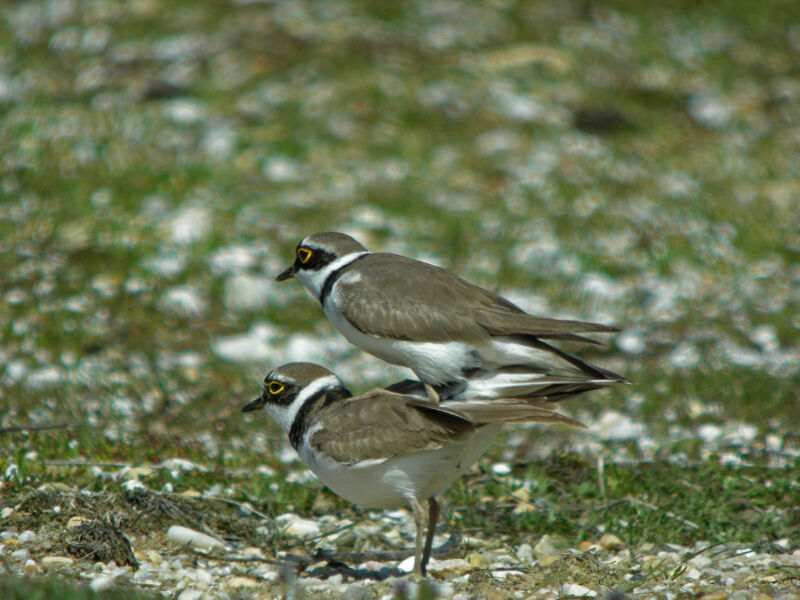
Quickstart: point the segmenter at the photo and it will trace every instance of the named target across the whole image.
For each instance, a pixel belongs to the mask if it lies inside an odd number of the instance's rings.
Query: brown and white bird
[[[456,396],[436,403],[428,399],[423,388],[418,388],[422,395],[404,394],[380,388],[354,397],[335,374],[323,367],[312,363],[289,363],[271,371],[266,377],[262,394],[242,408],[244,412],[264,409],[289,437],[290,442],[304,462],[328,488],[341,497],[363,507],[374,508],[411,507],[417,528],[414,568],[415,575],[423,576],[430,554],[439,507],[435,497],[472,466],[484,452],[503,423],[524,422],[564,423],[582,426],[578,421],[556,412],[547,400],[501,399],[482,400]],[[428,505],[428,529],[423,541],[425,514],[423,503]]]
[[[296,276],[321,304],[324,312],[333,326],[357,347],[390,363],[410,368],[420,380],[434,387],[439,394],[455,386],[464,397],[560,398],[617,383],[628,383],[627,378],[591,364],[552,345],[553,341],[598,343],[582,334],[618,331],[614,327],[593,323],[537,317],[526,313],[505,298],[468,282],[446,270],[427,263],[391,253],[371,253],[353,238],[343,233],[323,232],[308,236],[297,245],[293,264],[276,277],[280,281]]]

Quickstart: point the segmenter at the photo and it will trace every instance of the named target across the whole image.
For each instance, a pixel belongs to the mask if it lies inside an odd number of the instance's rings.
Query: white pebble
[[[215,251],[209,260],[209,265],[211,272],[215,275],[243,272],[256,264],[256,255],[248,248],[244,246],[232,246]]]
[[[36,540],[38,536],[32,530],[27,530],[22,533],[18,536],[19,541],[26,543]]]
[[[266,306],[273,296],[273,280],[263,277],[256,277],[246,274],[238,274],[230,277],[225,281],[224,297],[223,301],[227,309],[233,311],[256,311]]]
[[[635,355],[643,353],[646,348],[646,344],[642,336],[636,333],[627,330],[619,335],[616,341],[618,347],[627,354]]]
[[[102,575],[92,580],[89,586],[93,591],[98,592],[106,591],[112,587],[114,582],[114,577],[106,575]]]
[[[207,306],[207,302],[198,291],[190,286],[177,286],[168,290],[161,299],[160,306],[162,310],[171,313],[186,316],[199,316],[206,312]]]
[[[200,600],[203,596],[204,592],[199,590],[189,589],[184,589],[178,597],[178,600]]]
[[[689,565],[697,569],[702,570],[706,568],[712,564],[712,560],[708,557],[703,554],[696,556],[689,561]]]
[[[321,532],[321,528],[316,522],[301,518],[291,513],[278,516],[275,520],[277,524],[281,529],[284,535],[304,539],[318,536]]]
[[[56,569],[72,565],[75,560],[71,557],[54,555],[52,556],[46,556],[41,559],[41,563],[43,567],[51,569]]]
[[[524,575],[524,572],[520,570],[493,570],[491,573],[494,578],[501,580],[511,576]]]
[[[255,362],[265,362],[275,354],[274,348],[268,344],[261,338],[250,333],[240,335],[230,336],[218,339],[211,344],[211,350],[217,356],[225,360],[236,363]]]
[[[512,471],[511,467],[506,463],[496,463],[492,465],[492,471],[497,475],[502,476],[510,474]]]
[[[571,583],[562,584],[561,593],[562,596],[587,597],[593,597],[597,596],[597,592],[579,584]]]
[[[223,543],[215,538],[200,532],[181,526],[173,525],[167,530],[167,539],[180,545],[189,545],[198,548],[212,549],[223,547]]]
[[[414,565],[414,556],[410,556],[399,563],[396,568],[400,571],[404,573],[411,573],[413,569]]]
[[[16,550],[11,553],[11,558],[17,561],[24,561],[30,559],[31,556],[29,550],[25,548],[20,549]]]
[[[688,578],[696,581],[700,579],[701,575],[702,575],[700,571],[694,568],[691,569],[684,574]]]
[[[533,550],[530,544],[524,543],[518,547],[516,554],[520,561],[524,563],[532,563],[534,559]]]

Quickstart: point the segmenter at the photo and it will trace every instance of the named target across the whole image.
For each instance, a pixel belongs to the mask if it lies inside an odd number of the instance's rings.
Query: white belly
[[[351,465],[342,465],[321,454],[311,450],[305,445],[301,446],[300,456],[320,480],[337,495],[357,505],[369,508],[390,508],[407,505],[411,497],[423,501],[443,491],[476,462],[496,436],[499,426],[481,427],[471,438],[429,450],[382,460],[365,461]]]

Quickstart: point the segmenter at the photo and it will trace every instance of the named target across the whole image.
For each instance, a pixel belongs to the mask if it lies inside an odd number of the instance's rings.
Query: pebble
[[[561,596],[586,597],[593,597],[597,596],[597,592],[579,584],[573,583],[566,583],[562,585],[561,592]]]
[[[702,575],[702,573],[698,570],[696,568],[692,568],[685,573],[685,576],[688,578],[696,581],[699,580]]]
[[[471,567],[476,568],[487,568],[490,566],[490,562],[488,558],[484,553],[477,552],[473,552],[467,555],[466,560]]]
[[[414,556],[410,556],[399,563],[396,568],[400,571],[404,573],[410,573],[413,571],[414,561]]]
[[[50,555],[42,558],[40,562],[43,567],[49,569],[56,569],[61,568],[72,565],[74,563],[74,559],[70,557],[57,555]]]
[[[204,592],[200,590],[190,589],[184,589],[177,597],[178,600],[201,600],[204,594]]]
[[[689,565],[701,571],[711,565],[713,561],[708,557],[702,554],[694,557],[690,560],[688,562]]]
[[[83,517],[79,516],[73,516],[67,521],[66,528],[71,529],[83,524],[87,520]]]
[[[102,575],[90,581],[89,587],[95,592],[100,592],[105,591],[109,589],[113,586],[115,578],[112,576],[106,575]]]
[[[188,545],[200,549],[214,549],[223,547],[223,543],[215,538],[200,532],[181,526],[173,525],[168,530],[166,536],[168,540],[180,545]]]
[[[321,528],[317,522],[310,520],[301,518],[296,515],[288,512],[287,514],[281,515],[275,519],[276,523],[284,535],[302,539],[315,537],[321,534]]]
[[[252,578],[248,577],[239,576],[233,578],[226,582],[226,586],[236,589],[251,588],[256,587],[260,584],[258,581]]]
[[[18,537],[19,541],[23,543],[27,543],[32,542],[36,540],[38,536],[33,531],[27,530],[21,533]]]
[[[700,597],[700,600],[726,600],[729,595],[722,591],[716,591],[704,594]]]
[[[552,538],[545,534],[533,548],[533,554],[538,561],[550,557],[558,556],[559,552],[555,547]]]
[[[4,507],[0,512],[0,518],[5,519],[10,517],[15,511],[12,507]]]
[[[28,559],[23,566],[23,570],[27,573],[31,574],[38,573],[39,569],[36,563],[33,559]]]
[[[25,548],[20,549],[16,550],[11,553],[11,558],[18,561],[24,561],[29,560],[31,556],[29,550]],[[11,545],[13,544],[8,544]]]
[[[533,550],[530,544],[525,543],[521,544],[517,550],[516,554],[519,560],[526,564],[529,564],[533,562],[534,558]]]
[[[371,598],[371,594],[370,590],[366,587],[362,585],[358,584],[349,585],[343,595],[344,600],[368,600]]]
[[[512,576],[524,575],[524,571],[514,569],[510,570],[495,570],[491,571],[491,575],[495,578],[501,580],[505,579]]]
[[[601,537],[599,541],[599,545],[603,548],[607,550],[623,547],[625,546],[624,542],[614,534],[606,533]]]
[[[472,567],[467,560],[456,558],[457,559],[433,560],[430,561],[427,569],[431,574],[435,574],[443,577],[458,576],[471,571]]]

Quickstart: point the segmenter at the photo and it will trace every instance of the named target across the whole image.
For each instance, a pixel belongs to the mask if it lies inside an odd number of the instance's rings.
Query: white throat
[[[298,412],[308,399],[324,389],[338,387],[342,385],[339,379],[335,375],[322,377],[313,381],[301,390],[289,405],[279,405],[266,403],[265,408],[269,415],[279,426],[285,433],[289,433]]]
[[[330,274],[370,252],[364,251],[345,255],[338,258],[323,268],[315,271],[302,270],[298,270],[295,275],[297,279],[301,281],[314,297],[319,300],[325,282]]]

